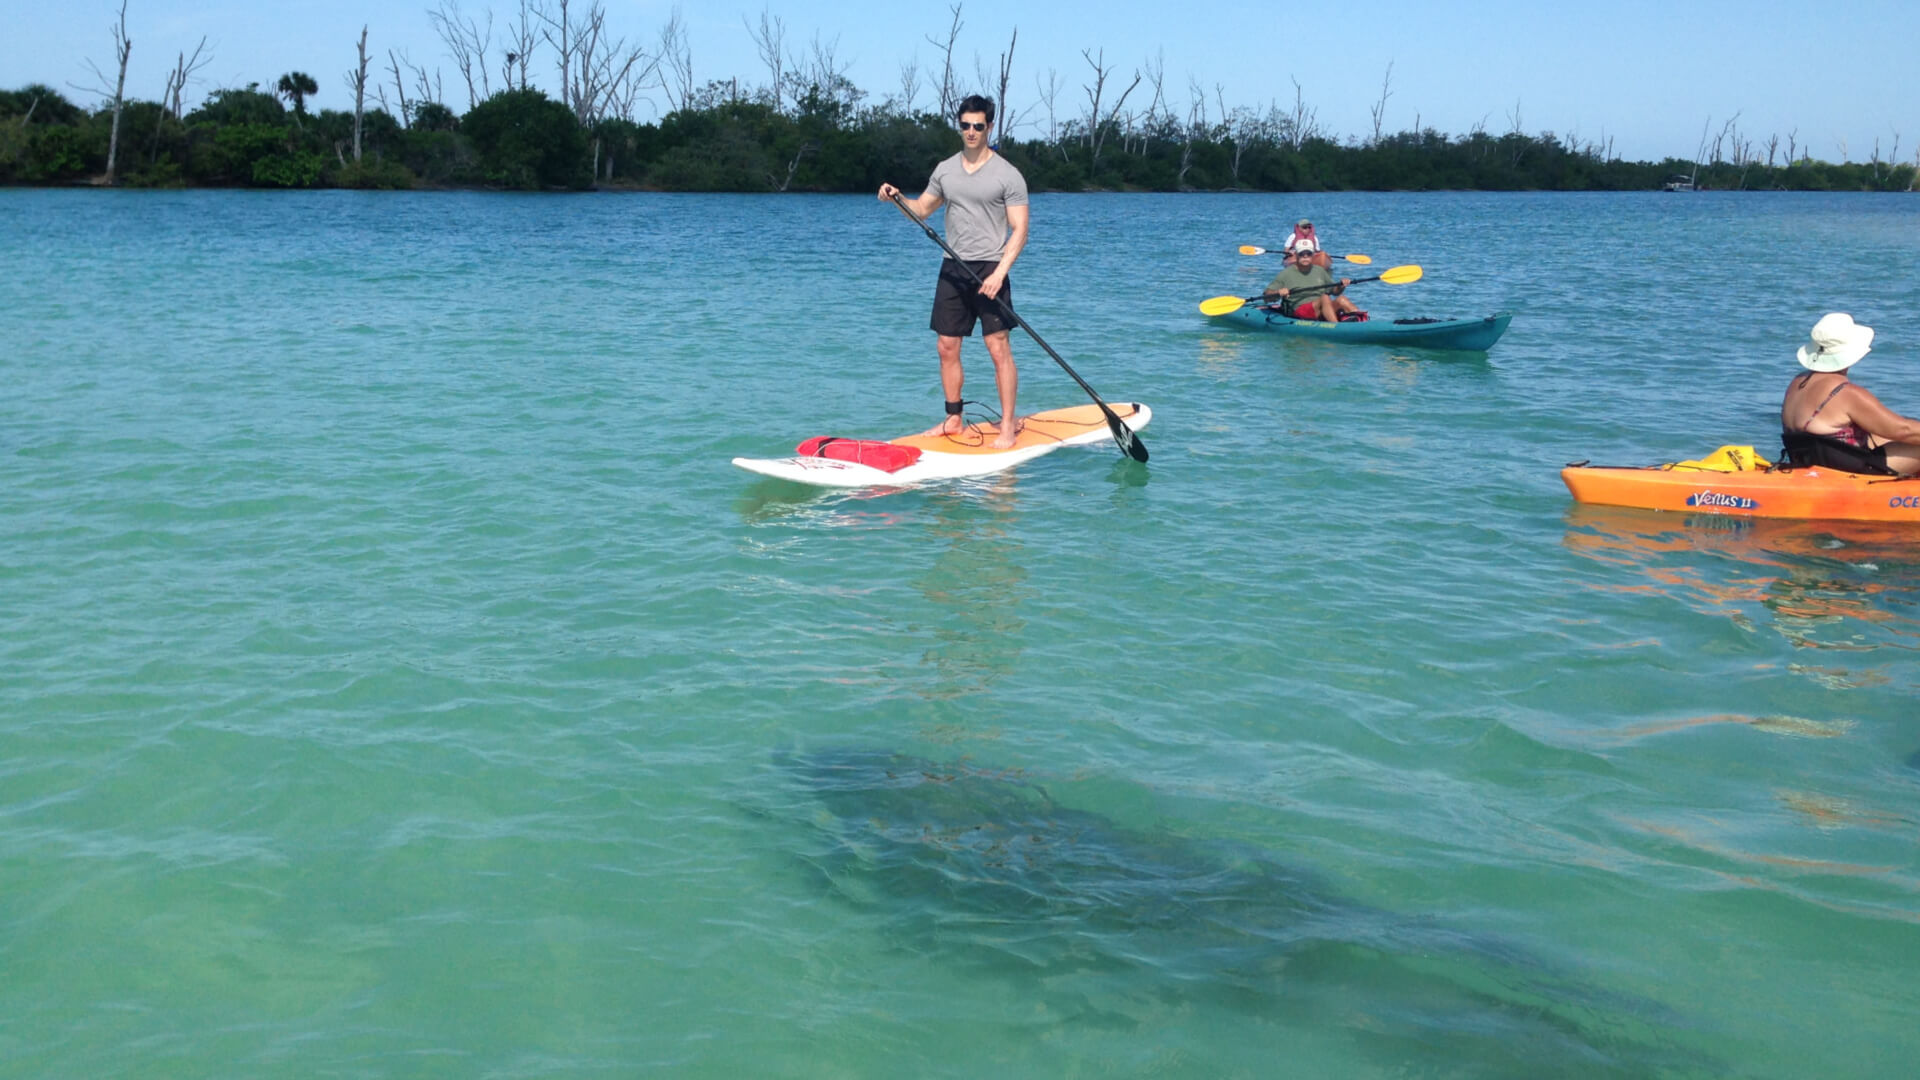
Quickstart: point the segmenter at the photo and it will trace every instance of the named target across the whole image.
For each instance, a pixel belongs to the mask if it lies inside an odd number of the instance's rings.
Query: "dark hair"
[[[956,122],[964,113],[975,112],[984,114],[986,120],[990,125],[995,119],[995,108],[993,100],[981,95],[975,94],[966,97],[960,101],[955,110],[955,116]]]

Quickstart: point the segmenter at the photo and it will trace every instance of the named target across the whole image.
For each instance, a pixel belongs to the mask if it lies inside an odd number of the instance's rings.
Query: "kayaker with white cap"
[[[1798,349],[1796,358],[1807,371],[1791,380],[1781,407],[1783,455],[1787,464],[1804,467],[1820,466],[1847,472],[1883,475],[1920,475],[1920,422],[1889,410],[1873,394],[1843,374],[1870,351],[1874,330],[1856,323],[1848,313],[1828,313],[1813,326],[1809,342]]]
[[[1265,288],[1263,298],[1272,307],[1295,319],[1337,322],[1343,313],[1358,313],[1357,307],[1342,295],[1351,280],[1344,278],[1335,281],[1327,269],[1306,259],[1287,263]]]

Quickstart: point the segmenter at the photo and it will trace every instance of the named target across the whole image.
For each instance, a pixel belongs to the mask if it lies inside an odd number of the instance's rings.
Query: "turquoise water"
[[[891,494],[818,494],[731,468],[815,434],[894,436],[935,422],[940,401],[925,314],[936,250],[871,198],[0,191],[0,1076],[1079,1076],[1909,1076],[1920,1042],[1920,722],[1920,547],[1898,530],[1575,509],[1555,473],[1563,462],[1652,463],[1746,441],[1771,450],[1794,345],[1829,307],[1879,330],[1858,377],[1898,409],[1920,411],[1920,202],[1892,195],[1036,196],[1034,241],[1016,273],[1023,313],[1104,397],[1153,405],[1145,467],[1102,448],[1057,452],[1006,476]],[[1276,267],[1234,255],[1310,213],[1335,249],[1427,268],[1418,285],[1355,287],[1377,315],[1518,313],[1488,355],[1326,346],[1207,326],[1198,299],[1256,289]],[[1017,341],[1024,408],[1077,405],[1082,393],[1033,345]],[[973,343],[969,397],[991,397],[990,369]]]

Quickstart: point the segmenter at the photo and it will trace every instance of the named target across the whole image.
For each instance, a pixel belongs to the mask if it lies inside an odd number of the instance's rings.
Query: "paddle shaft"
[[[1006,302],[997,295],[992,298],[1005,315],[1024,330],[1089,396],[1103,413],[1118,445],[1129,456],[1144,463],[1147,459],[1147,451],[1144,445],[1088,383]],[[950,260],[978,285],[984,285],[984,281],[947,243],[925,220],[913,212],[897,191],[891,198],[898,208],[940,246]]]
[[[1284,301],[1290,304],[1294,304],[1317,298],[1323,295],[1338,295],[1346,288],[1338,282],[1323,286],[1307,286],[1290,292],[1284,297],[1269,297],[1265,294],[1257,298],[1248,298],[1248,303],[1264,303]],[[1351,285],[1378,280],[1383,275],[1377,275],[1370,277],[1350,280],[1346,285]]]
[[[1209,316],[1219,316],[1229,314],[1248,304],[1270,305],[1285,301],[1297,302],[1336,289],[1344,290],[1345,286],[1335,283],[1324,285],[1311,285],[1303,286],[1284,297],[1262,295],[1253,297],[1219,296],[1203,301],[1200,306],[1201,312]],[[1424,270],[1416,264],[1391,267],[1381,274],[1347,281],[1347,285],[1378,281],[1393,285],[1408,284],[1421,279]]]
[[[1360,265],[1367,265],[1373,262],[1372,257],[1362,254],[1330,254],[1328,258]],[[1242,249],[1243,254],[1276,255],[1286,256],[1284,248],[1268,248],[1249,245]]]

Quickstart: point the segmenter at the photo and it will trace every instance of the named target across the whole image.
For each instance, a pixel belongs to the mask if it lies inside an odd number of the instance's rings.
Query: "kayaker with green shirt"
[[[1356,306],[1341,295],[1352,280],[1343,277],[1336,283],[1328,269],[1310,262],[1295,262],[1283,268],[1266,286],[1263,295],[1279,304],[1284,312],[1297,319],[1337,322],[1342,312],[1358,312]]]
[[[1012,286],[1008,272],[1026,244],[1029,222],[1028,188],[1020,172],[991,148],[989,134],[996,110],[992,99],[970,94],[955,108],[963,143],[962,151],[936,165],[924,193],[906,204],[922,219],[946,205],[945,227],[948,244],[982,281],[978,287],[953,260],[942,260],[929,327],[935,332],[947,417],[927,434],[955,434],[963,430],[961,344],[978,323],[994,366],[1001,408],[1000,430],[993,447],[1004,449],[1014,446],[1021,423],[1015,413],[1018,378],[1008,336],[1012,322],[1001,305],[1012,306]],[[884,182],[877,193],[881,201],[890,201],[900,191]]]

